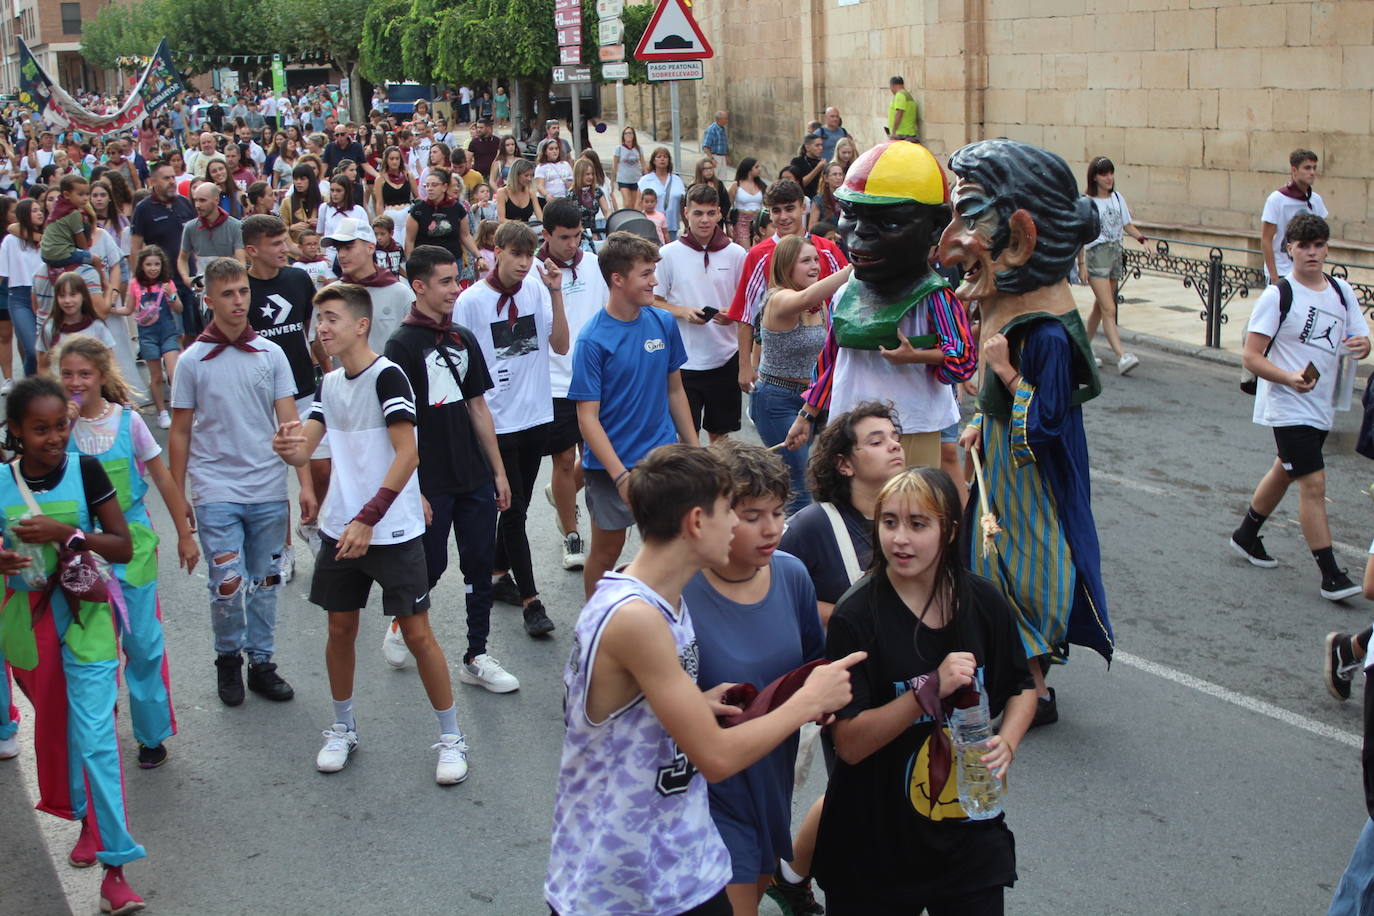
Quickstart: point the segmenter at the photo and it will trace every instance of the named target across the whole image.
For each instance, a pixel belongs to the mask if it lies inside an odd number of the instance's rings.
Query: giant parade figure
[[[985,140],[961,148],[951,155],[953,219],[941,237],[938,254],[945,267],[960,266],[965,275],[956,295],[978,313],[983,373],[975,415],[959,440],[966,449],[979,451],[984,474],[968,504],[967,553],[970,569],[997,582],[1018,615],[1019,630],[1039,697],[1035,725],[1057,720],[1056,697],[1043,681],[1047,665],[1066,661],[1070,643],[1091,648],[1110,661],[1114,644],[1100,568],[1100,549],[1090,502],[1089,461],[1081,405],[1101,392],[1089,342],[1066,279],[1078,249],[1099,234],[1099,220],[1091,201],[1079,194],[1067,162],[1051,152],[1013,140]]]

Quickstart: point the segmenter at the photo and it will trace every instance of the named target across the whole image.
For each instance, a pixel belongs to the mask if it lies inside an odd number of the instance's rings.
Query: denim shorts
[[[163,355],[181,350],[180,331],[176,318],[169,310],[163,308],[154,324],[138,327],[139,344],[138,351],[140,360],[159,360]]]

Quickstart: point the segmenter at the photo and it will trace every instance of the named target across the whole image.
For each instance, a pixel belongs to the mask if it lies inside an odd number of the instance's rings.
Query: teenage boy
[[[496,381],[488,401],[511,494],[510,505],[500,515],[496,558],[493,567],[493,598],[522,608],[526,632],[533,637],[545,636],[555,628],[538,596],[526,528],[527,513],[553,418],[549,353],[566,354],[570,347],[561,287],[562,270],[550,260],[545,260],[537,274],[533,270],[537,238],[526,223],[512,221],[502,224],[495,237],[496,268],[458,296],[453,320],[472,331]]]
[[[1328,252],[1329,227],[1323,218],[1302,212],[1289,221],[1285,243],[1293,271],[1262,292],[1251,316],[1243,352],[1244,367],[1259,377],[1252,422],[1273,428],[1277,457],[1255,490],[1248,511],[1230,538],[1231,547],[1257,567],[1274,568],[1279,562],[1266,553],[1259,530],[1295,480],[1299,488],[1299,517],[1304,537],[1321,572],[1320,596],[1336,602],[1360,593],[1360,589],[1335,562],[1325,503],[1325,476],[1322,449],[1334,419],[1333,395],[1338,364],[1345,353],[1362,360],[1370,351],[1369,331],[1351,286],[1322,272]]]
[[[371,300],[364,287],[337,283],[316,294],[317,334],[326,352],[342,365],[323,378],[319,397],[305,423],[283,423],[271,440],[282,460],[301,468],[328,430],[335,446],[333,487],[321,521],[321,547],[311,584],[310,601],[329,613],[325,659],[334,709],[334,722],[316,759],[317,770],[327,773],[341,771],[359,742],[353,704],[356,641],[360,614],[374,583],[381,587],[383,613],[397,620],[439,724],[437,784],[461,783],[467,776],[466,745],[460,729],[446,660],[428,622],[430,602],[422,538],[425,526],[417,470],[416,414],[411,386],[398,366],[369,348]]]
[[[377,266],[374,255],[376,238],[367,221],[351,218],[341,219],[333,231],[321,239],[321,245],[335,249],[343,281],[366,288],[371,300],[373,319],[369,343],[374,352],[384,351],[386,342],[400,325],[414,300],[414,295],[410,288],[389,271]]]
[[[1290,182],[1269,195],[1263,208],[1261,242],[1269,282],[1274,285],[1280,277],[1288,275],[1294,266],[1285,245],[1287,223],[1299,213],[1309,213],[1325,219],[1328,212],[1323,200],[1313,189],[1317,172],[1318,156],[1310,150],[1296,149],[1290,155]]]
[[[863,651],[813,670],[802,686],[766,714],[730,728],[721,728],[715,716],[739,711],[720,702],[726,684],[704,691],[697,686],[697,644],[689,613],[682,601],[682,589],[700,569],[725,565],[736,519],[730,505],[731,480],[726,465],[705,449],[669,444],[646,457],[630,477],[628,493],[644,546],[622,573],[608,573],[578,617],[572,656],[564,670],[566,730],[557,785],[551,851],[544,895],[555,914],[640,913],[727,916],[732,911],[724,889],[732,875],[729,854],[711,820],[706,781],[721,781],[760,759],[809,721],[822,721],[851,700],[848,668],[867,657]]]
[[[285,223],[276,215],[252,215],[242,222],[242,245],[247,257],[250,291],[249,323],[260,335],[281,347],[292,369],[298,416],[307,416],[313,405],[316,391],[315,363],[312,357],[308,333],[312,333],[314,283],[305,271],[287,265],[289,237]],[[308,469],[299,470],[301,526],[308,534],[313,530],[319,505],[316,494],[327,492],[330,468],[327,440],[312,454]],[[283,579],[289,582],[294,572],[294,553],[289,550],[284,553]],[[291,536],[288,517],[288,543]]]
[[[741,428],[741,393],[739,389],[739,343],[734,323],[722,310],[727,308],[739,283],[747,253],[720,229],[720,202],[716,188],[701,183],[687,191],[685,216],[689,232],[660,249],[661,260],[656,271],[655,305],[675,316],[688,358],[680,373],[689,404],[693,425],[699,431],[704,426],[712,443]]]
[[[563,537],[562,562],[564,570],[580,570],[586,562],[586,549],[578,528],[577,492],[582,487],[582,474],[576,458],[583,441],[578,424],[576,403],[566,397],[572,378],[576,341],[586,323],[605,306],[608,291],[595,254],[579,248],[582,235],[581,210],[576,200],[570,197],[553,200],[543,210],[543,245],[536,255],[536,261],[551,259],[561,270],[563,304],[573,348],[567,355],[551,354],[550,365],[554,418],[546,451],[552,458],[551,481],[544,492],[556,510],[557,528]]]
[[[754,323],[767,288],[772,255],[777,243],[788,235],[804,235],[805,203],[801,186],[790,180],[782,180],[770,185],[765,192],[764,203],[769,211],[774,234],[749,249],[741,270],[741,277],[726,317],[737,323],[738,350],[741,355],[738,383],[742,391],[750,391],[758,375],[751,361],[754,342]],[[826,238],[812,235],[810,240],[816,247],[820,261],[820,280],[848,266],[848,261],[838,245]]]
[[[213,320],[182,355],[172,389],[173,422],[168,436],[169,466],[179,492],[186,493],[187,480],[203,551],[209,562],[209,583],[219,696],[224,705],[237,706],[245,699],[241,652],[249,657],[247,688],[270,700],[290,700],[295,692],[277,673],[272,659],[281,563],[288,516],[288,495],[285,469],[270,448],[271,433],[279,424],[297,421],[294,380],[288,360],[279,345],[259,337],[249,323],[250,283],[244,264],[231,258],[217,258],[204,267],[204,298]]]
[[[498,511],[509,507],[510,491],[486,394],[493,386],[484,355],[472,332],[451,320],[459,289],[457,258],[440,246],[424,245],[415,247],[408,263],[409,281],[417,298],[404,322],[387,343],[386,354],[406,375],[415,394],[418,421],[419,487],[432,515],[424,536],[425,556],[431,592],[447,569],[450,530],[457,544],[466,593],[467,647],[458,679],[500,693],[515,691],[520,683],[486,652],[492,605],[492,570],[495,564]],[[391,624],[383,641],[383,655],[389,664],[401,668],[409,657],[397,623]]]
[[[602,575],[614,566],[623,548],[627,529],[634,521],[627,496],[631,469],[656,447],[679,440],[694,444],[698,439],[679,371],[688,358],[675,320],[666,312],[653,306],[658,246],[623,230],[611,234],[599,252],[598,265],[610,291],[607,305],[588,322],[579,336],[568,398],[577,402],[579,426],[585,445],[583,460],[587,503],[592,524],[592,543],[584,568],[584,593],[590,597]]]

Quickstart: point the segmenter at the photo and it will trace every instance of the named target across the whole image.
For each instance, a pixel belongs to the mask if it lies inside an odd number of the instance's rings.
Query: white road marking
[[[1147,484],[1132,478],[1092,467],[1090,471],[1092,477],[1108,481],[1122,487],[1156,496],[1166,494],[1165,488]]]
[[[1336,550],[1364,561],[1370,553],[1364,548],[1343,542],[1333,540],[1332,545]],[[1301,531],[1301,525],[1298,520],[1290,519],[1275,519],[1276,523]]]
[[[1193,676],[1182,671],[1119,650],[1113,653],[1113,658],[1126,665],[1205,694],[1318,736],[1358,749],[1362,747],[1362,737],[1351,732],[1322,723],[1264,701]]]

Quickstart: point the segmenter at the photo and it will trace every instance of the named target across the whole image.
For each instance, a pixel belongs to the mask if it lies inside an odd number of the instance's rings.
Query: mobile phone
[[[1303,371],[1303,378],[1314,383],[1320,379],[1320,372],[1310,360],[1309,362]]]
[[[703,321],[710,321],[720,310],[715,307],[705,307],[700,310],[703,317]]]

